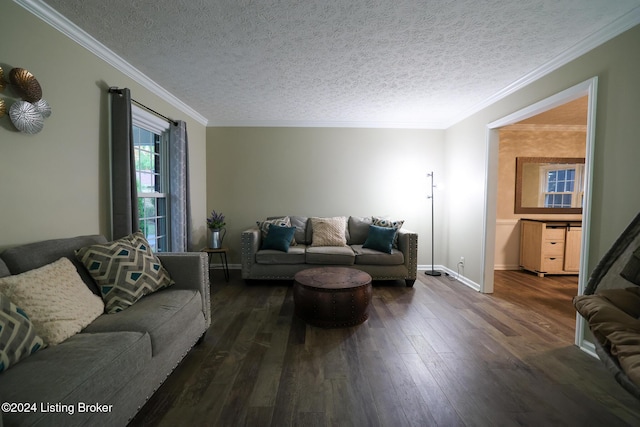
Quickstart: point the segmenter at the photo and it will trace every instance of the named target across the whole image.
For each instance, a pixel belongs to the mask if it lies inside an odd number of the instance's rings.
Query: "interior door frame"
[[[480,293],[492,293],[494,285],[494,274],[497,204],[499,128],[518,122],[587,95],[588,99],[587,125],[586,130],[585,176],[584,200],[582,218],[582,232],[578,294],[583,294],[587,281],[589,242],[591,215],[593,157],[595,145],[595,133],[597,90],[598,78],[597,76],[558,93],[488,124],[486,130],[485,201],[482,262],[482,279],[480,285]],[[584,339],[585,323],[583,318],[576,314],[576,328],[575,343],[587,352],[593,353],[593,345]]]

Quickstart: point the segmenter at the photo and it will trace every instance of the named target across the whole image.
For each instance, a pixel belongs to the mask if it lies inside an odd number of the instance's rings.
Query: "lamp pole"
[[[434,263],[435,265],[434,258],[434,171],[431,172],[426,175],[431,178],[431,193],[428,197],[431,201],[432,206],[431,213],[431,258],[432,256],[431,271],[425,271],[425,275],[436,276],[441,276],[441,272],[434,270]]]

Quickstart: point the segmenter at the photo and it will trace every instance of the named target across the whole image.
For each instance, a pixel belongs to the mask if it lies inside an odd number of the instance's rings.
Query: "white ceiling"
[[[329,126],[446,128],[474,112],[640,22],[640,0],[212,0],[14,0],[46,10],[45,15],[55,14],[48,5],[67,19],[57,19],[58,26],[79,27],[135,69],[142,79],[150,79],[202,116],[209,126]]]

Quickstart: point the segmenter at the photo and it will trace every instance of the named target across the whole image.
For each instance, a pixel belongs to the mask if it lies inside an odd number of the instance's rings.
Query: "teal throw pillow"
[[[373,249],[382,252],[391,253],[394,240],[397,230],[394,228],[384,227],[373,225],[369,225],[369,233],[366,240],[363,245],[363,248]]]
[[[286,227],[270,224],[267,235],[263,240],[261,249],[271,249],[284,252],[288,252],[292,239],[296,230],[296,227]]]

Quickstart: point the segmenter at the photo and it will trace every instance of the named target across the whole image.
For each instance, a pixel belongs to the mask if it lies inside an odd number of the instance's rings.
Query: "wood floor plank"
[[[406,288],[402,282],[374,283],[369,321],[352,328],[324,329],[310,326],[295,316],[291,281],[244,283],[233,269],[229,283],[216,281],[212,286],[212,326],[201,344],[193,349],[132,421],[131,426],[215,425],[281,426],[498,426],[582,426],[587,425],[640,426],[640,403],[619,386],[600,362],[581,351],[573,343],[576,316],[570,301],[577,288],[575,277],[539,277],[519,272],[496,272],[495,294],[483,295],[446,276],[434,277],[420,275],[413,288]]]

